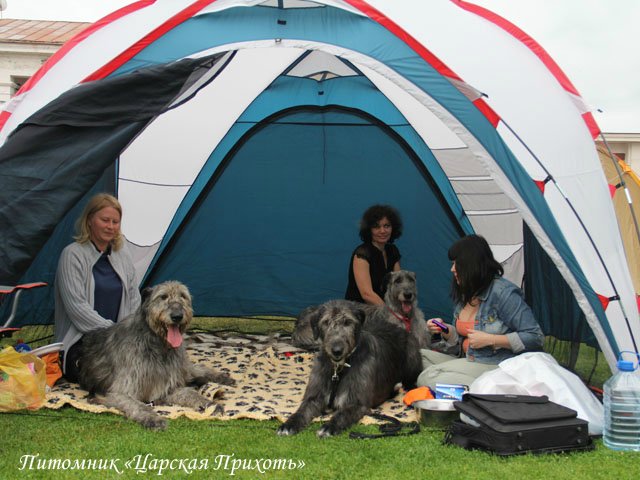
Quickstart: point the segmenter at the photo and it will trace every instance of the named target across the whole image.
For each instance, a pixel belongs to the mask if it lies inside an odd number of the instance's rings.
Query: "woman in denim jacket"
[[[451,295],[455,303],[453,324],[444,324],[448,329],[447,333],[431,319],[426,323],[431,334],[440,334],[449,349],[456,344],[460,345],[465,357],[461,358],[431,350],[422,350],[424,370],[418,379],[418,385],[434,388],[436,383],[444,383],[470,385],[482,373],[496,368],[501,361],[523,352],[541,350],[543,346],[544,336],[529,306],[525,303],[521,290],[515,285],[502,277],[504,268],[494,258],[489,245],[483,237],[476,235],[469,235],[456,242],[448,251],[449,258],[453,263],[451,269],[453,276]],[[434,319],[442,323],[442,319]]]

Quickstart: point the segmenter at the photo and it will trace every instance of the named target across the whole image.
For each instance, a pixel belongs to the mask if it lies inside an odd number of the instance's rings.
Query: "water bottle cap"
[[[623,371],[634,371],[634,363],[631,361],[620,360],[617,362],[617,366],[618,370]]]

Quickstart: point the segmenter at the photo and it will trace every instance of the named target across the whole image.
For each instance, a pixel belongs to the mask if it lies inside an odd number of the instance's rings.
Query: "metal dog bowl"
[[[453,405],[454,400],[440,399],[430,399],[426,400],[421,400],[417,401],[412,404],[419,416],[421,424],[428,427],[443,429],[447,428],[453,421],[459,418],[459,412],[456,411]]]

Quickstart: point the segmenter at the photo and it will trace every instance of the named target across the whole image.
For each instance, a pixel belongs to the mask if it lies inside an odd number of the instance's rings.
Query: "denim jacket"
[[[525,302],[521,290],[511,282],[501,277],[496,277],[489,287],[479,298],[481,302],[476,318],[475,329],[491,334],[506,335],[511,345],[511,349],[486,347],[478,349],[468,348],[467,355],[468,360],[486,364],[497,364],[506,359],[526,351],[542,350],[544,339],[544,335],[530,308]],[[454,326],[464,305],[457,304],[454,309]],[[454,344],[459,337],[455,328],[447,343]]]

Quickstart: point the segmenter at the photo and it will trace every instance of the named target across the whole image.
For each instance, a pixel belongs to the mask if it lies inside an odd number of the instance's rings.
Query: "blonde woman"
[[[59,260],[55,281],[55,339],[64,344],[63,367],[64,377],[73,382],[77,381],[82,343],[82,336],[89,331],[108,326],[133,313],[140,304],[140,295],[133,262],[123,243],[120,227],[122,208],[118,200],[109,194],[101,193],[90,199],[76,225],[78,234],[74,242],[63,250]]]

